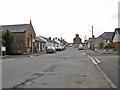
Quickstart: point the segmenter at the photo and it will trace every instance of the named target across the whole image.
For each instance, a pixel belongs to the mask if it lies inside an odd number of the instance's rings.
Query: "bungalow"
[[[22,53],[33,52],[35,47],[35,43],[36,35],[34,29],[32,25],[31,21],[30,19],[30,24],[25,24],[11,25],[2,25],[2,30],[11,30],[9,31],[13,32],[13,48],[15,53],[21,52]]]
[[[112,40],[113,40],[112,44],[115,48],[116,49],[120,49],[120,28],[116,28],[113,35]]]
[[[40,37],[36,37],[36,46],[37,52],[41,52],[45,51],[45,49],[46,41]]]
[[[42,39],[46,40],[46,46],[45,44],[46,49],[48,47],[56,47],[58,44],[55,40],[51,40],[51,37],[47,38],[39,35],[39,37],[44,38]]]
[[[92,43],[94,43],[94,47],[95,49],[99,49],[99,43],[102,42],[105,44],[103,45],[107,45],[107,44],[112,42],[112,40],[113,32],[105,32],[96,38],[94,38],[94,42]]]

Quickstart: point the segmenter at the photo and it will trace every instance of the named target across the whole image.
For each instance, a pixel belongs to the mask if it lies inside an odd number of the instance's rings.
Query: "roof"
[[[9,30],[13,32],[25,32],[25,31],[30,24],[20,24],[16,25],[2,25],[2,30]]]
[[[42,36],[40,36],[46,40],[48,41],[46,42],[50,42],[59,44],[59,43],[53,40],[51,40],[48,38]]]
[[[44,40],[39,37],[36,36],[36,41],[37,41],[41,42],[46,43]]]
[[[114,32],[105,32],[99,36],[101,38],[105,40],[112,40],[112,39]]]

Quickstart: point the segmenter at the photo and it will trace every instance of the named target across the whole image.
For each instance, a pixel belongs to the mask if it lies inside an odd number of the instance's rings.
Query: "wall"
[[[14,52],[25,52],[27,48],[25,44],[25,33],[13,33],[13,44]]]
[[[32,25],[31,23],[27,28],[26,32],[25,33],[25,44],[28,49],[30,49],[30,52],[32,52],[32,42],[33,44],[33,48],[35,48],[35,43],[37,42],[33,42],[32,40],[34,39],[34,41],[36,40],[36,35]],[[29,38],[29,47],[28,44],[28,39],[26,38]]]

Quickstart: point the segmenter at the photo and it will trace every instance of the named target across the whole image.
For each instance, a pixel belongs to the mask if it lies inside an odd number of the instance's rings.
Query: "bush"
[[[113,49],[114,47],[110,44],[112,43],[108,44],[103,48],[106,49]]]
[[[104,44],[105,43],[101,42],[99,44],[99,49],[103,49],[104,48]]]

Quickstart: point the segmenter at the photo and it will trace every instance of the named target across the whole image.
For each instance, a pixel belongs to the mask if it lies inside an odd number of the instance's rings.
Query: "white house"
[[[55,41],[50,39],[52,38],[51,37],[47,38],[42,36],[38,36],[44,39],[45,41],[46,39],[46,43],[45,47],[47,48],[48,47],[55,47],[59,44]]]
[[[120,51],[120,28],[116,28],[113,35],[112,40],[113,40],[112,44],[115,48],[115,49]]]
[[[120,28],[116,28],[113,36],[113,42],[120,42]]]
[[[55,40],[58,44],[59,47],[61,43],[60,40],[56,39],[58,38],[56,36]]]

